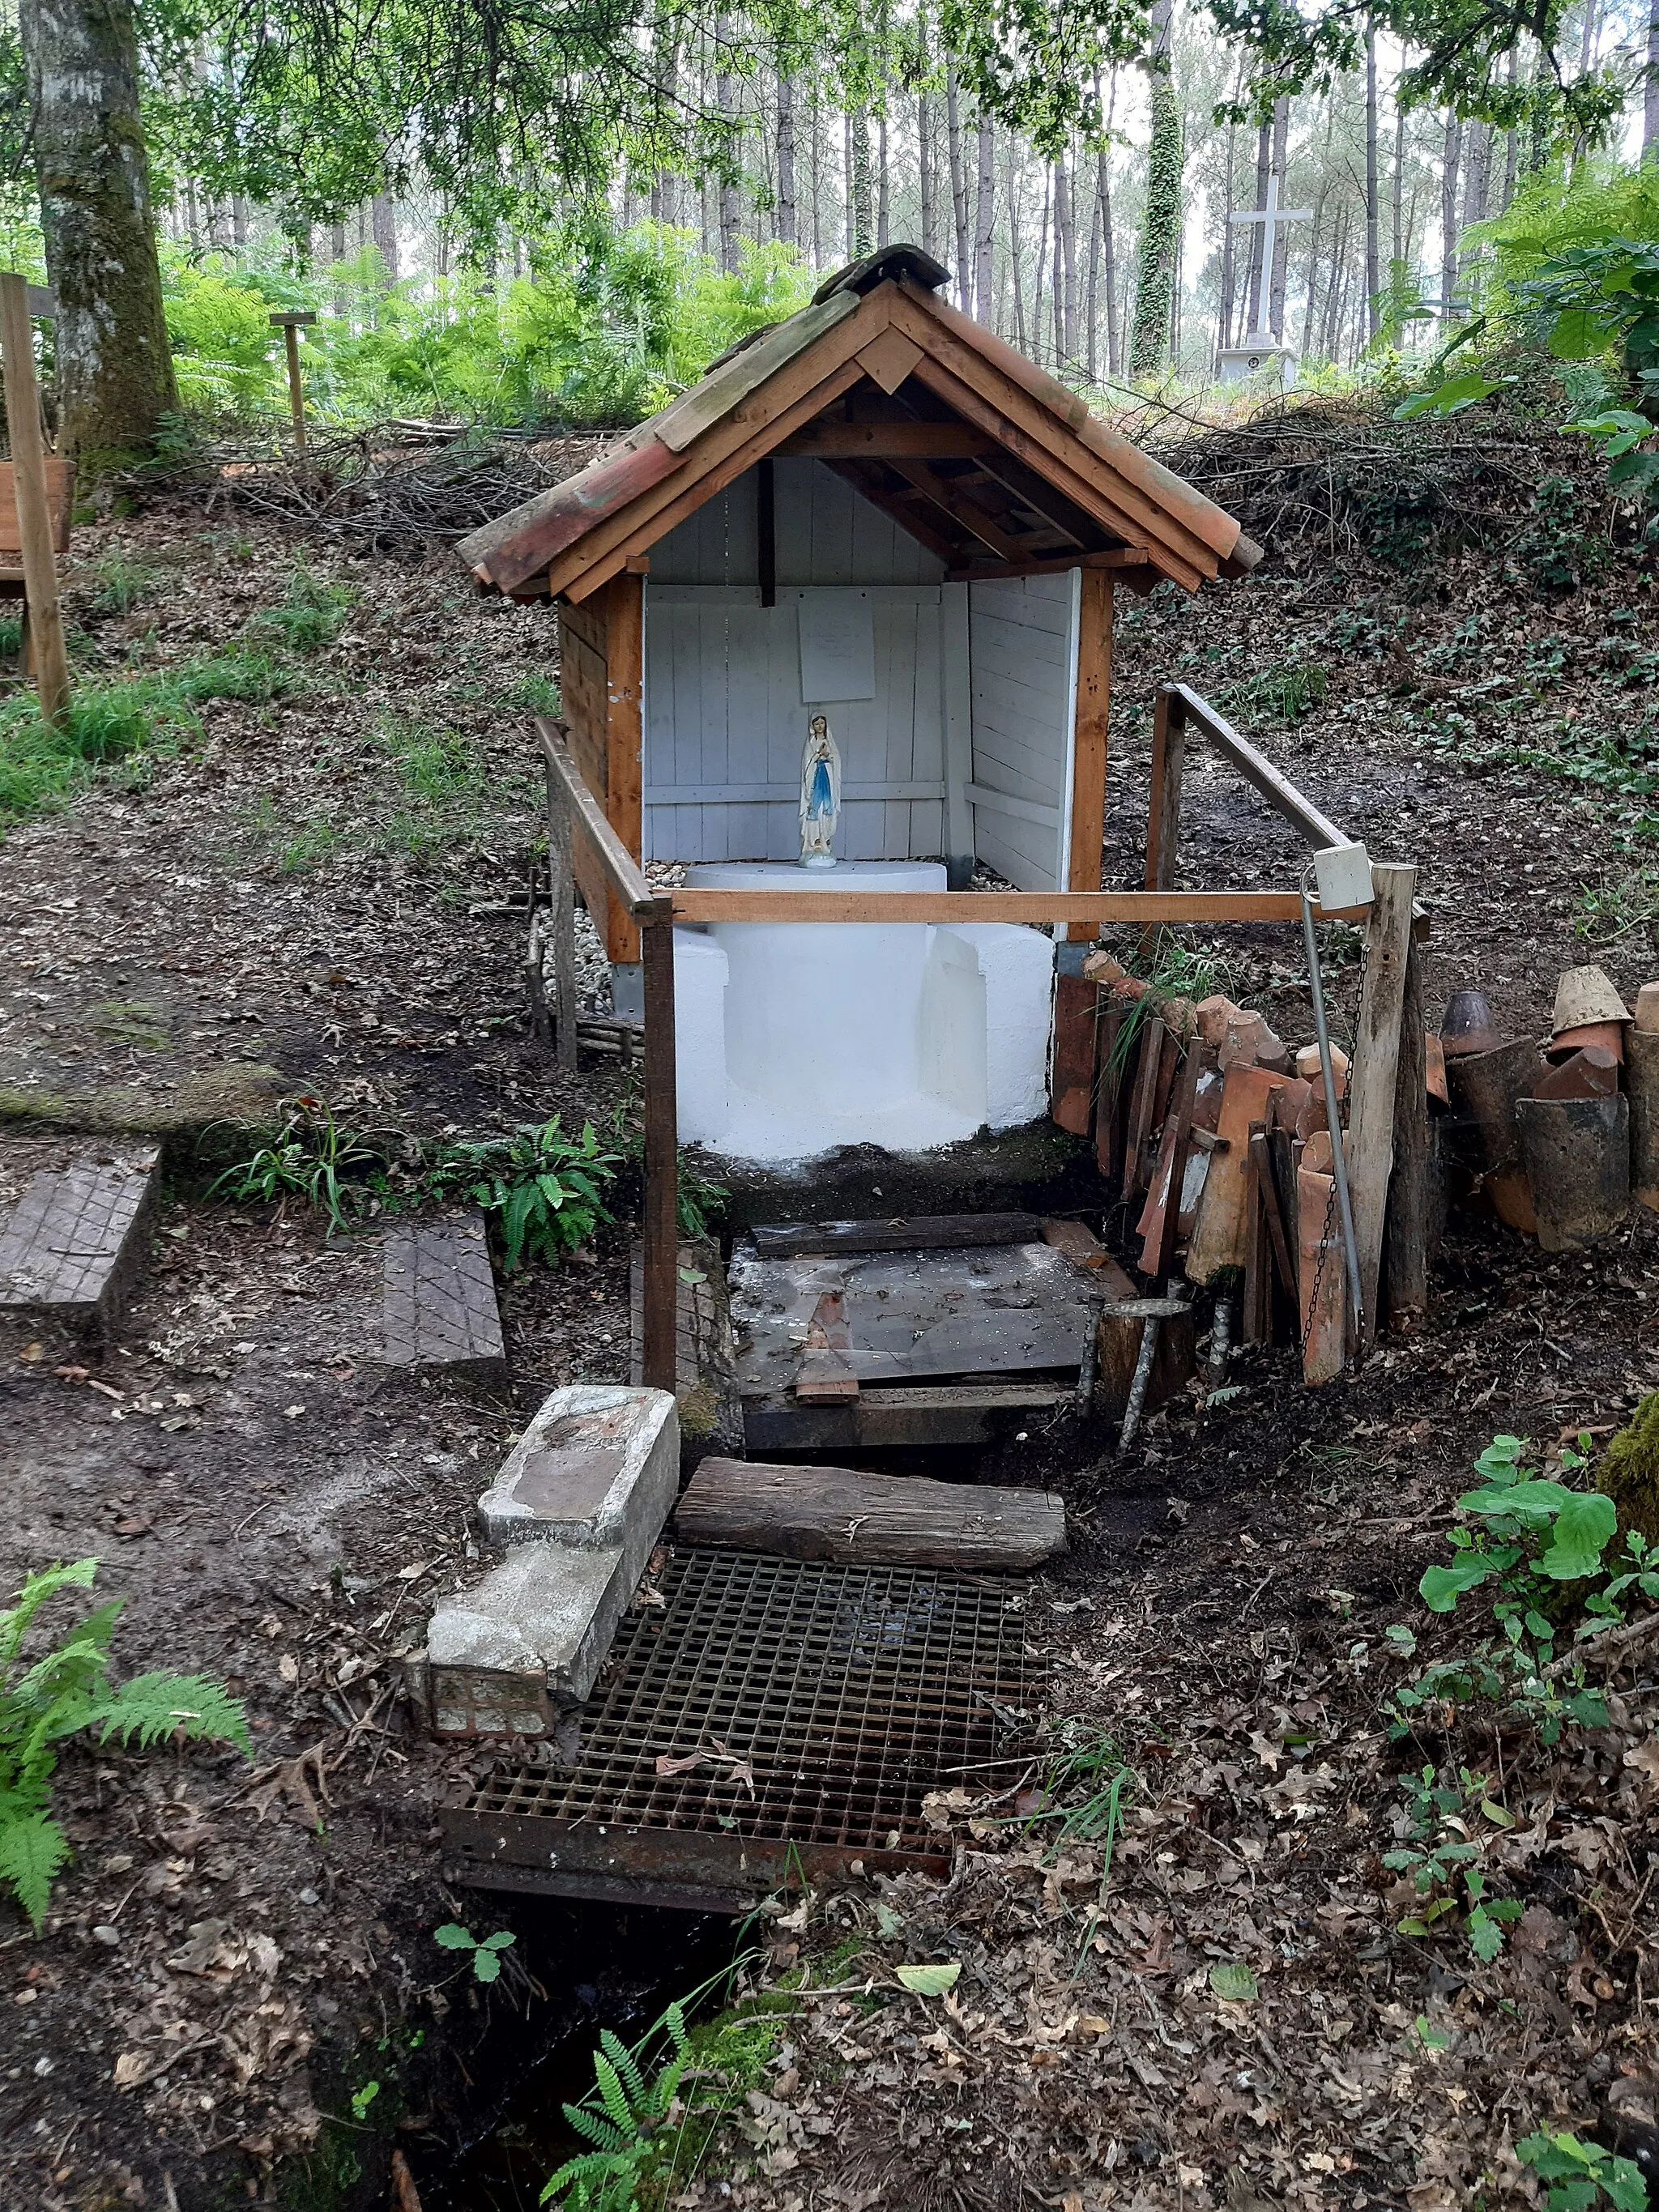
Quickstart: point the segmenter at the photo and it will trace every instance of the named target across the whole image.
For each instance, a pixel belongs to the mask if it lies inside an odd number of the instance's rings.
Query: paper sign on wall
[[[873,698],[875,692],[873,612],[872,601],[860,591],[833,588],[804,592],[799,603],[801,693],[804,704]]]

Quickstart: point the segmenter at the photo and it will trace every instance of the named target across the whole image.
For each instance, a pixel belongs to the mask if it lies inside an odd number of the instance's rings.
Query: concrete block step
[[[394,1222],[384,1238],[384,1356],[387,1365],[496,1391],[505,1391],[508,1380],[506,1350],[483,1216],[475,1212],[440,1220]]]
[[[0,1310],[112,1331],[141,1261],[160,1183],[159,1148],[131,1147],[121,1150],[89,1150],[63,1170],[43,1171],[33,1177],[0,1228]]]

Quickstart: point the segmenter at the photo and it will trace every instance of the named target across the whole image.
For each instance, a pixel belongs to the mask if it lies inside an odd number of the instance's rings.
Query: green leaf
[[[1257,1975],[1243,1962],[1220,1962],[1210,1966],[1208,1976],[1208,1986],[1217,1997],[1226,2002],[1246,2002],[1255,2001],[1260,1993]]]
[[[472,1949],[477,1948],[477,1941],[466,1929],[458,1923],[443,1923],[434,1931],[434,1939],[440,1947],[451,1950]]]
[[[959,1961],[947,1964],[900,1965],[895,1968],[896,1977],[903,1987],[917,1995],[930,1997],[942,1996],[951,1990],[960,1977],[961,1966]]]
[[[36,1935],[40,1935],[56,1875],[70,1854],[69,1844],[59,1825],[46,1812],[34,1812],[0,1823],[0,1879],[9,1883],[31,1922]]]
[[[379,2094],[380,2086],[377,2081],[370,2081],[352,2094],[350,2100],[351,2107],[355,2118],[360,2121],[364,2119],[370,2106]]]
[[[118,1737],[125,1747],[136,1736],[141,1747],[146,1747],[180,1729],[186,1739],[227,1741],[252,1756],[245,1711],[240,1704],[208,1677],[177,1675],[159,1670],[134,1677],[106,1695],[92,1718],[104,1722],[99,1741]]]
[[[1613,1499],[1599,1492],[1570,1493],[1553,1528],[1552,1541],[1537,1563],[1539,1571],[1553,1579],[1564,1581],[1581,1579],[1595,1572],[1601,1565],[1602,1553],[1617,1529],[1617,1510]]]
[[[1492,1554],[1467,1553],[1450,1564],[1427,1568],[1419,1583],[1419,1595],[1429,1609],[1440,1613],[1454,1611],[1459,1596],[1483,1583],[1499,1570]]]
[[[477,1948],[481,1949],[494,1951],[502,1950],[514,1943],[517,1938],[514,1931],[507,1930],[498,1930],[484,1939]]]
[[[1621,2156],[1613,2156],[1599,2177],[1602,2189],[1612,2200],[1617,2212],[1645,2212],[1650,2201],[1647,2183],[1639,2166],[1635,2161]]]
[[[1612,333],[1603,319],[1583,308],[1568,308],[1558,315],[1550,333],[1547,349],[1554,358],[1565,361],[1592,360],[1607,349]]]
[[[1468,1929],[1470,1944],[1477,1958],[1484,1963],[1489,1963],[1498,1955],[1503,1947],[1504,1938],[1501,1928],[1492,1922],[1484,1907],[1477,1907],[1468,1918]]]
[[[479,1945],[474,1949],[472,1961],[474,1975],[478,1983],[492,1984],[498,1979],[501,1971],[501,1963],[498,1953],[486,1945]]]

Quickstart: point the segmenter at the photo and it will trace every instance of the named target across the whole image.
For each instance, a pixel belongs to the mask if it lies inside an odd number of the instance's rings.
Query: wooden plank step
[[[712,1457],[701,1462],[675,1512],[677,1533],[683,1541],[857,1565],[914,1565],[981,1571],[1026,1572],[1065,1550],[1064,1501],[1054,1493],[872,1474],[842,1467],[784,1466]]]
[[[1043,1227],[1037,1216],[1026,1213],[989,1213],[757,1225],[750,1232],[758,1255],[763,1258],[987,1247],[1036,1242]]]
[[[386,1364],[418,1372],[447,1381],[505,1391],[508,1379],[505,1345],[483,1216],[473,1212],[445,1219],[392,1223],[385,1234],[383,1309]]]
[[[1021,1419],[1076,1401],[1075,1390],[1045,1383],[1034,1384],[881,1387],[861,1389],[857,1399],[840,1406],[808,1406],[789,1397],[747,1401],[741,1409],[744,1448],[750,1451],[862,1450],[909,1446],[936,1447],[984,1443],[1019,1426]]]
[[[80,1327],[94,1322],[108,1336],[140,1262],[159,1187],[159,1148],[145,1147],[116,1152],[87,1152],[62,1170],[40,1172],[32,1179],[0,1231],[0,1310],[58,1319]]]

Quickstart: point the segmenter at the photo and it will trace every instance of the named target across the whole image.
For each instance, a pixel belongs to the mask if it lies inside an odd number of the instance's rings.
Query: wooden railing
[[[1192,924],[1291,922],[1302,917],[1299,890],[1176,890],[1172,886],[1186,727],[1199,727],[1312,845],[1343,844],[1346,837],[1254,747],[1187,686],[1169,685],[1158,690],[1155,717],[1152,819],[1149,824],[1146,889],[1137,891],[958,891],[653,890],[583,778],[566,744],[562,725],[538,720],[548,798],[556,1042],[562,1065],[574,1069],[576,1033],[571,840],[579,829],[613,893],[641,930],[644,998],[645,1187],[643,1231],[643,1380],[656,1388],[675,1389],[678,1279],[678,1152],[672,932],[675,923],[972,922],[1138,924],[1148,928]],[[1357,919],[1368,913],[1364,906],[1328,911],[1315,907],[1316,920]]]

